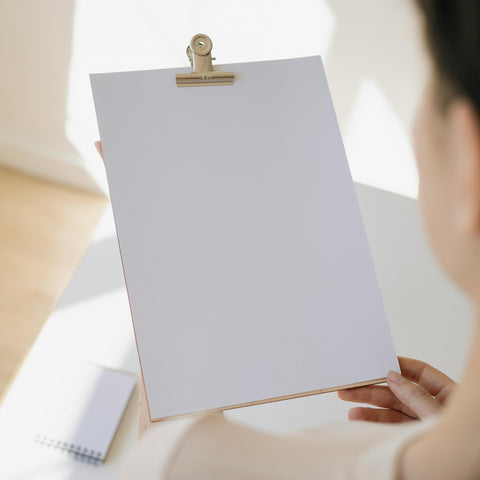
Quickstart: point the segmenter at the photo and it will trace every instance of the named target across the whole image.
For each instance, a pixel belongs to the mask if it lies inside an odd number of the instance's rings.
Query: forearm
[[[213,415],[200,420],[186,436],[177,452],[176,457],[169,470],[168,480],[176,480],[194,477],[198,480],[242,479],[246,478],[264,480],[273,479],[277,480],[299,478],[304,480],[321,478],[325,471],[326,466],[319,459],[319,453],[314,446],[305,442],[285,436],[269,435],[226,420],[221,416]]]

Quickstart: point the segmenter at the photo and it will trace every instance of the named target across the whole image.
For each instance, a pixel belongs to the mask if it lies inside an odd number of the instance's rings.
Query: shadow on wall
[[[0,163],[6,166],[89,190],[101,192],[83,166],[82,160],[65,135],[66,109],[72,41],[72,30],[75,6],[75,0],[36,0],[24,2],[0,2],[0,69],[2,73],[0,93]]]
[[[336,20],[336,26],[326,64],[331,89],[340,123],[345,123],[349,118],[354,98],[362,81],[370,77],[382,90],[402,124],[409,127],[422,90],[426,72],[425,54],[423,50],[420,20],[416,10],[414,0],[365,0],[361,2],[353,2],[349,0],[327,0]]]
[[[411,138],[411,131],[416,111],[426,81],[428,64],[422,42],[421,21],[415,7],[415,0],[366,0],[359,2],[344,0],[326,0],[335,18],[335,25],[326,61],[326,71],[352,174],[355,181],[414,198],[418,191],[418,177]]]

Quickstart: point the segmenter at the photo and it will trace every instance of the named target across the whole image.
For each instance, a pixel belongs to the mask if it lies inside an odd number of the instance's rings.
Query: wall
[[[65,135],[66,114],[66,103],[69,87],[69,70],[71,54],[72,31],[75,4],[73,0],[30,0],[10,1],[2,0],[0,5],[0,162],[4,165],[26,171],[33,174],[93,191],[101,190],[85,167],[83,159]]]
[[[184,47],[195,33],[204,32],[212,37],[217,64],[322,54],[325,64],[354,179],[371,185],[415,197],[417,180],[409,138],[411,122],[425,79],[425,62],[419,40],[417,18],[410,0],[309,0],[285,1],[261,0],[225,1],[213,0],[180,2],[147,0],[0,0],[0,163],[63,182],[96,191],[106,188],[103,168],[92,144],[98,136],[88,77],[91,72],[171,67],[188,65]]]

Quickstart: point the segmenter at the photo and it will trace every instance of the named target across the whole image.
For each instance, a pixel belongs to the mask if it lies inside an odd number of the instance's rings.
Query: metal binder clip
[[[211,39],[206,34],[197,34],[192,39],[186,50],[187,55],[194,70],[192,73],[176,74],[176,83],[178,87],[212,85],[232,85],[234,78],[233,72],[213,71],[212,60],[216,59],[211,57],[212,43]]]

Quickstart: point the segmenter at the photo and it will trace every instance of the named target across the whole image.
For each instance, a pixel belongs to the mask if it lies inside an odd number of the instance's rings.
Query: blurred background
[[[297,57],[321,54],[325,64],[333,97],[354,177],[359,181],[413,197],[416,193],[416,176],[409,140],[411,120],[425,79],[426,67],[418,35],[419,30],[412,0],[363,0],[359,2],[344,0],[254,1],[221,1],[85,0],[1,0],[1,27],[0,58],[2,70],[0,97],[0,160],[3,165],[94,192],[104,192],[106,187],[102,166],[93,148],[92,139],[98,138],[88,73],[187,66],[185,50],[190,38],[197,32],[205,32],[213,39],[216,64]]]
[[[315,55],[322,56],[367,232],[397,352],[427,360],[458,379],[467,353],[471,314],[467,302],[437,267],[425,240],[416,201],[418,182],[410,134],[415,111],[424,87],[428,71],[428,61],[422,45],[421,26],[412,0],[244,0],[240,1],[92,0],[0,0],[0,399],[0,448],[12,453],[0,468],[1,478],[116,478],[125,453],[135,444],[136,393],[130,403],[105,464],[97,468],[34,450],[29,443],[29,427],[36,414],[34,397],[42,392],[42,378],[50,373],[42,367],[47,359],[75,356],[138,375],[139,369],[104,169],[92,142],[99,139],[89,81],[89,73],[188,66],[185,48],[194,34],[202,32],[212,37],[214,65]],[[227,416],[269,432],[286,432],[344,419],[348,408],[332,394],[306,398],[230,411]]]

